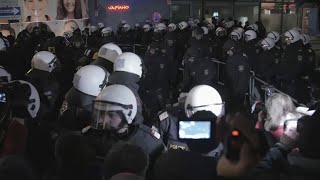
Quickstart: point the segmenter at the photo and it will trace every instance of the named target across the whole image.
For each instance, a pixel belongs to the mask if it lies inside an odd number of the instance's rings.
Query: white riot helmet
[[[137,22],[135,25],[136,28],[139,28],[140,26],[139,22],[138,24]]]
[[[204,31],[204,35],[207,35],[209,32],[208,28],[204,26],[200,28],[204,29],[202,30]]]
[[[96,32],[98,29],[98,27],[96,26],[90,26],[90,31],[92,32]]]
[[[177,27],[176,26],[174,23],[170,23],[168,26],[168,31],[171,32],[175,31]]]
[[[126,32],[130,30],[131,28],[132,27],[128,24],[124,24],[122,28],[123,31]]]
[[[120,23],[123,25],[127,24],[127,21],[126,20],[122,20]]]
[[[69,39],[73,36],[73,32],[71,31],[67,31],[63,33],[63,36],[68,39]]]
[[[207,25],[208,29],[210,30],[214,30],[215,29],[215,25],[210,23],[208,24]]]
[[[187,22],[183,21],[179,23],[178,26],[180,30],[182,30],[188,27],[188,26]]]
[[[239,40],[243,37],[242,36],[241,32],[240,32],[237,30],[233,30],[230,35],[231,38],[238,41]]]
[[[270,38],[266,37],[268,38],[263,39],[260,44],[260,46],[263,47],[261,48],[265,50],[269,50],[272,49],[275,45],[275,43],[274,39]]]
[[[29,98],[29,103],[28,101],[29,105],[28,103],[27,108],[29,114],[32,118],[36,118],[40,108],[40,98],[37,90],[31,83],[24,81],[20,80],[18,81],[22,84],[28,85],[30,88],[30,93],[31,91]]]
[[[108,43],[108,44],[103,45],[100,49],[98,53],[98,57],[100,57],[104,59],[108,60],[114,63],[114,62],[118,56],[122,54],[122,51],[119,46],[116,45],[112,43]]]
[[[275,31],[272,31],[268,33],[267,36],[268,38],[272,38],[276,43],[280,40],[280,34],[279,33]]]
[[[156,25],[156,30],[161,31],[162,31],[166,30],[167,26],[163,23],[160,23]]]
[[[252,24],[248,26],[248,29],[256,31],[258,31],[258,25],[256,24]]]
[[[107,27],[102,29],[101,33],[103,37],[110,36],[112,33],[112,28],[111,27]]]
[[[149,24],[145,24],[143,27],[144,32],[146,32],[150,31],[151,28]]]
[[[89,27],[85,26],[83,28],[82,26],[81,33],[83,35],[91,35],[91,29]]]
[[[300,38],[305,46],[307,44],[310,42],[310,36],[306,34],[302,34],[301,33]]]
[[[104,23],[100,22],[96,25],[101,29],[105,27]]]
[[[240,32],[242,33],[240,34],[244,34],[245,30],[244,32],[244,28],[240,27],[236,27],[235,29],[239,31]]]
[[[224,115],[224,102],[223,102],[221,97],[217,90],[216,91],[213,87],[206,85],[198,85],[191,89],[186,99],[185,104],[185,112],[187,117],[189,118],[194,114],[199,111],[209,111],[216,115],[218,117],[220,117]]]
[[[100,92],[104,89],[107,83],[109,75],[110,75],[109,72],[108,72],[99,66],[93,65],[86,65],[88,66],[81,67],[75,74],[73,78],[73,87],[83,93],[89,95],[94,96],[98,96]]]
[[[285,40],[287,43],[287,45],[294,43],[300,40],[300,33],[297,31],[293,30],[289,30],[285,32],[284,37],[285,35]]]
[[[0,82],[10,82],[12,77],[11,76],[11,75],[7,70],[6,71],[4,67],[0,66]]]
[[[245,41],[248,42],[257,38],[257,33],[253,30],[247,30],[245,33]]]
[[[226,31],[223,27],[219,27],[217,28],[215,34],[216,32],[216,36],[221,37],[221,36],[225,36],[227,32]]]
[[[110,130],[114,130],[118,132],[122,129],[125,124],[122,124],[124,120],[126,124],[131,124],[136,116],[137,110],[137,103],[136,98],[134,94],[128,87],[121,85],[112,85],[105,87],[97,97],[94,103],[93,120],[90,126],[94,129],[102,130],[106,129]]]
[[[114,63],[114,72],[118,71],[127,72],[138,75],[141,79],[142,73],[142,62],[139,56],[133,53],[129,52],[126,52],[117,57]]]
[[[234,26],[234,21],[229,21],[224,24],[224,25],[226,29],[230,28]]]
[[[55,69],[60,66],[60,63],[55,55],[50,52],[46,51],[41,51],[37,53],[33,56],[31,63],[31,66],[32,68],[48,72],[52,72]]]

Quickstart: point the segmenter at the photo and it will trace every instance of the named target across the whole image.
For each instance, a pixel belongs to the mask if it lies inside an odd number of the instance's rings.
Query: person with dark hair
[[[145,177],[146,173],[149,163],[149,158],[147,154],[145,153],[141,147],[127,143],[117,143],[119,144],[115,144],[106,156],[104,162],[103,171],[104,169],[104,180],[108,180],[112,177],[120,173],[131,173],[141,177]]]
[[[47,180],[60,179],[66,180],[69,179],[88,180],[88,179],[92,180],[96,180],[101,179],[101,173],[98,167],[94,162],[95,156],[94,150],[90,147],[89,143],[86,137],[78,135],[72,132],[71,133],[67,133],[60,136],[57,140],[55,146],[55,155],[57,166],[54,170],[47,175]]]
[[[59,0],[58,3],[57,11],[57,15],[56,19],[59,20],[77,19],[82,19],[83,16],[82,15],[81,1],[79,0]]]
[[[230,98],[230,104],[236,109],[240,108],[242,105],[245,99],[245,95],[247,92],[249,84],[250,72],[250,66],[248,62],[248,58],[243,52],[243,50],[241,46],[238,42],[232,39],[228,39],[230,40],[227,40],[223,47],[223,50],[227,57],[226,71],[226,75],[227,85],[231,97]]]
[[[20,180],[24,179],[25,180],[34,180],[34,177],[32,171],[28,165],[25,161],[15,156],[8,156],[1,159],[0,160],[0,179],[3,180]]]

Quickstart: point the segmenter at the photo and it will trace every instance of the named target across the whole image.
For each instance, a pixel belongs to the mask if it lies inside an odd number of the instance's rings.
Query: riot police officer
[[[98,58],[90,64],[94,65],[98,65],[101,66],[107,70],[109,72],[113,72],[113,64],[117,57],[122,54],[122,51],[117,45],[110,43],[103,45],[100,49],[98,53]]]
[[[178,24],[179,30],[177,36],[177,51],[176,49],[177,54],[177,58],[179,62],[180,65],[183,59],[184,54],[188,47],[187,46],[187,42],[189,41],[190,35],[191,37],[189,30],[188,25],[185,21],[183,21]]]
[[[222,27],[218,27],[215,32],[215,36],[212,42],[212,46],[213,50],[212,57],[217,59],[221,61],[224,60],[225,60],[223,54],[223,50],[222,48],[228,37],[227,38],[227,33],[225,29]]]
[[[277,53],[277,49],[275,47],[275,42],[273,39],[269,38],[264,38],[259,44],[260,48],[261,46],[262,51],[258,58],[258,60],[256,64],[256,73],[263,76],[266,80],[268,82],[274,78],[274,76],[276,76],[279,70],[280,61],[281,55]]]
[[[209,50],[208,45],[209,47],[209,43],[208,39],[204,39],[204,30],[200,27],[196,27],[192,32],[192,38],[190,40],[189,44],[189,48],[200,49],[201,49],[202,54],[200,54],[204,57],[207,57],[209,54]]]
[[[307,75],[314,70],[316,66],[316,61],[315,63],[316,57],[316,55],[310,43],[310,39],[309,35],[305,34],[301,34],[300,37],[303,43],[303,48],[305,60],[304,61],[304,66],[305,66],[303,75]]]
[[[139,23],[136,23],[132,32],[133,36],[133,43],[136,44],[140,44],[141,42],[141,40],[143,32],[142,28],[141,28]]]
[[[200,51],[204,50],[200,48],[194,48],[190,47],[187,51],[183,61],[184,65],[183,78],[183,84],[182,86],[183,92],[187,92],[196,85],[203,84],[214,86],[216,81],[216,76],[217,74],[214,62],[212,62],[209,58],[204,56],[204,54]]]
[[[275,42],[275,47],[277,51],[277,53],[282,54],[283,48],[282,50],[282,45],[280,40],[280,36],[278,32],[274,31],[272,31],[268,33],[267,36],[269,38],[273,39]]]
[[[284,64],[283,71],[281,76],[281,80],[282,79],[289,82],[289,81],[293,83],[292,80],[293,80],[300,77],[303,73],[304,67],[304,57],[303,44],[301,40],[300,39],[300,33],[294,30],[290,30],[284,33],[284,40],[286,44],[286,46],[284,50],[282,60]]]
[[[32,67],[26,75],[28,82],[32,83],[35,86],[39,93],[41,100],[41,101],[45,108],[47,113],[54,111],[55,104],[60,92],[60,86],[53,72],[58,70],[60,66],[60,63],[55,55],[47,51],[41,51],[34,55],[34,56],[31,63]]]
[[[245,97],[245,95],[247,92],[249,84],[250,72],[250,65],[249,65],[247,56],[244,54],[242,49],[238,44],[237,42],[231,39],[230,39],[224,44],[224,48],[223,46],[224,51],[227,55],[228,56],[226,66],[227,86],[229,91],[230,97],[230,103],[233,107],[230,109],[242,107],[241,105],[243,104]]]
[[[142,124],[144,119],[142,113],[143,104],[139,94],[138,92],[139,88],[139,83],[140,79],[142,76],[142,61],[139,56],[133,53],[127,52],[126,52],[117,57],[114,64],[114,71],[110,76],[108,82],[109,85],[118,84],[123,85],[129,88],[134,94],[136,98],[137,102],[137,113],[136,118],[135,118],[133,123],[138,124]]]
[[[100,41],[100,45],[103,46],[105,44],[109,43],[113,43],[115,42],[115,38],[111,27],[106,27],[102,29],[101,32],[101,37],[102,37]]]
[[[132,44],[133,42],[133,36],[131,28],[132,27],[128,24],[124,24],[122,27],[122,28],[121,32],[117,34],[117,43],[120,44]]]
[[[179,120],[208,120],[212,120],[212,123],[215,123],[216,118],[224,115],[224,103],[218,91],[212,87],[207,85],[198,85],[191,89],[187,96],[183,105],[183,116],[175,117],[171,115],[169,111],[163,111],[159,116],[160,125],[159,130],[162,137],[167,144],[168,149],[176,149],[176,148],[184,150],[191,150],[195,148],[192,144],[182,140],[178,138],[178,126]],[[212,144],[207,144],[208,151],[204,152],[207,153],[215,148],[211,145],[216,145],[216,140],[214,136],[210,137]],[[201,114],[201,118],[194,116],[196,113]],[[212,132],[216,132],[214,128],[211,128]],[[203,96],[204,93],[207,96]],[[215,153],[210,154],[214,155]]]
[[[161,109],[165,106],[167,97],[168,97],[168,93],[170,86],[170,69],[171,69],[170,65],[170,61],[167,55],[166,43],[161,41],[153,41],[149,46],[144,58],[144,63],[146,70],[145,76],[143,80],[142,87],[143,90],[140,92],[144,92],[142,95],[143,101],[148,109],[146,109],[149,115],[155,114]],[[155,40],[162,37],[162,35],[155,32]],[[155,97],[156,94],[156,99]]]
[[[109,77],[109,73],[101,67],[94,65],[88,65],[79,69],[75,74],[73,80],[73,87],[69,90],[65,96],[65,99],[60,109],[58,121],[59,126],[60,130],[76,131],[80,131],[84,128],[90,125],[90,120],[92,116],[92,105],[94,100],[106,85]]]
[[[251,67],[251,69],[255,69],[256,63],[256,61],[258,57],[260,52],[260,48],[256,46],[258,42],[257,39],[257,35],[255,31],[251,30],[247,30],[244,35],[245,37],[245,46],[244,51],[248,58],[248,61]]]
[[[96,142],[96,149],[101,151],[97,154],[104,156],[107,152],[112,146],[114,144],[120,141],[125,141],[141,147],[150,157],[152,159],[156,158],[165,148],[161,139],[160,135],[155,131],[144,125],[140,124],[133,124],[136,115],[137,109],[137,104],[135,96],[131,90],[125,86],[121,85],[110,85],[105,88],[99,95],[94,102],[93,117],[90,129],[85,133],[92,137],[91,140]],[[100,136],[98,139],[92,135],[94,131],[101,131]],[[90,132],[91,128],[94,130]]]
[[[141,44],[144,45],[148,46],[152,41],[153,39],[153,32],[149,24],[145,24],[143,27],[143,33],[141,39]]]

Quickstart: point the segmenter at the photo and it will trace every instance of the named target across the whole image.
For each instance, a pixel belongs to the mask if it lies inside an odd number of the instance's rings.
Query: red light
[[[130,8],[128,5],[110,5],[112,6],[108,6],[107,9],[112,11],[127,10]]]
[[[235,130],[232,131],[232,136],[237,136],[235,137],[239,136],[239,131]]]

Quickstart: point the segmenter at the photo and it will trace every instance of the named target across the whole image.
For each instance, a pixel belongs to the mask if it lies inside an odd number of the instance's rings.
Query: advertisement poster
[[[57,36],[61,36],[65,31],[69,31],[76,27],[82,28],[82,27],[87,25],[89,16],[88,4],[88,0],[20,0],[19,4],[22,10],[21,18],[19,23],[11,23],[10,25],[17,35],[21,31],[26,28],[30,33],[34,27],[44,24],[47,26],[48,30],[54,32]]]

